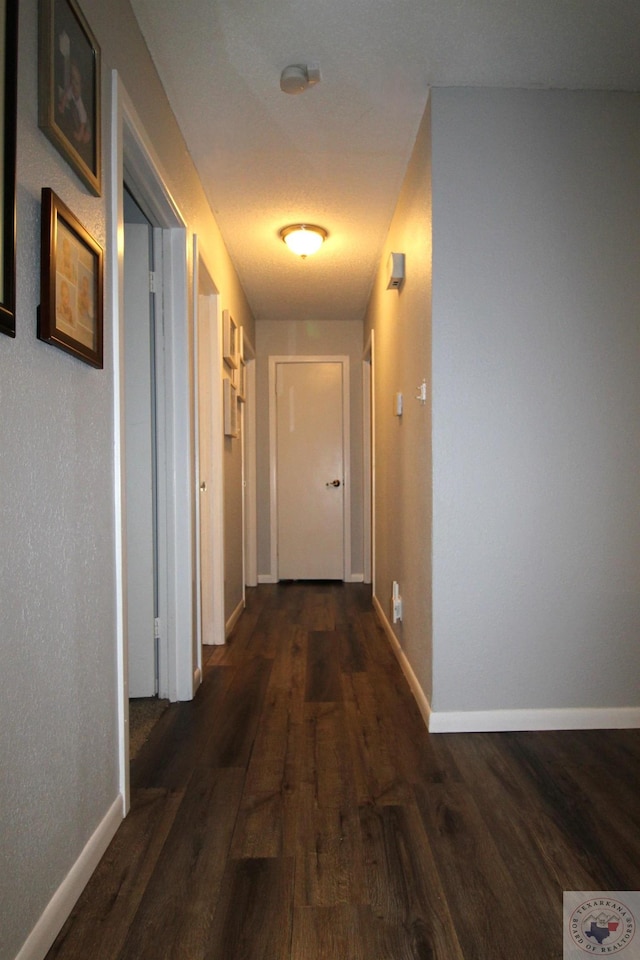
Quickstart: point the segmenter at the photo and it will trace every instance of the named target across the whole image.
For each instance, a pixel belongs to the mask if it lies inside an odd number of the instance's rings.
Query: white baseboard
[[[558,730],[608,729],[640,728],[640,708],[569,708],[567,709],[530,709],[475,711],[432,711],[429,724],[430,733],[529,731]]]
[[[225,636],[228,637],[238,621],[244,610],[244,601],[241,599],[237,606],[226,623],[225,628]]]
[[[15,960],[43,960],[82,892],[116,832],[123,818],[123,799],[120,794],[113,802],[107,813],[89,840],[64,880],[57,890],[19,952]]]
[[[377,597],[373,596],[372,600],[375,611],[410,687],[426,726],[428,729],[430,724],[431,708],[429,702],[397,638]]]
[[[640,727],[640,707],[620,708],[517,709],[513,710],[463,711],[438,711],[432,709],[394,632],[378,599],[374,595],[373,604],[378,618],[388,638],[414,696],[421,713],[430,733],[536,731],[550,730],[627,729]]]
[[[279,579],[271,574],[259,574],[257,580],[259,584],[274,584],[279,582]],[[350,573],[345,579],[344,582],[349,583],[364,582],[364,573]]]

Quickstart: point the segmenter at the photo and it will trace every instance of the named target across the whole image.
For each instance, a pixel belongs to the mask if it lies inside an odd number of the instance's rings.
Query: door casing
[[[223,419],[221,385],[222,330],[220,298],[212,278],[198,254],[197,238],[194,237],[193,255],[194,261],[194,302],[197,306],[194,327],[194,399],[196,443],[196,491],[195,496],[196,522],[197,658],[200,675],[202,668],[202,643],[221,644],[225,642],[223,541],[224,521],[224,496],[221,464],[223,459]],[[204,353],[209,355],[209,386],[202,389],[202,378],[208,372],[201,369],[201,337],[208,339]],[[210,629],[205,632],[202,626],[207,603],[210,608]],[[201,432],[207,428],[210,432],[209,438],[203,438]],[[200,488],[202,481],[208,485],[204,494]],[[206,401],[210,409],[204,412],[201,405]],[[209,463],[202,463],[203,452],[209,459]],[[209,501],[205,510],[204,497]],[[208,584],[203,582],[203,577],[208,577]],[[210,527],[208,532],[204,528],[208,523]]]
[[[277,468],[276,388],[277,365],[287,363],[318,363],[337,362],[342,364],[343,430],[344,491],[343,556],[344,561],[343,580],[349,582],[351,573],[351,521],[350,430],[350,360],[348,355],[298,356],[269,356],[269,417],[270,483],[270,573],[267,579],[272,582],[278,582],[278,541]]]
[[[155,353],[154,349],[155,323],[149,276],[154,267],[152,260],[152,243],[153,231],[150,224],[125,220],[125,354],[126,494],[128,647],[129,697],[152,697],[158,693],[158,667],[154,625],[157,614],[157,519],[156,500]]]
[[[195,628],[193,595],[194,553],[193,401],[189,324],[183,320],[190,317],[186,233],[186,225],[159,170],[152,144],[116,71],[112,72],[112,126],[110,200],[111,299],[113,311],[114,455],[115,474],[114,503],[119,741],[119,779],[124,815],[129,809],[129,764],[126,561],[126,453],[124,440],[123,279],[123,186],[125,179],[145,213],[156,226],[164,266],[162,296],[164,306],[162,326],[156,333],[163,340],[162,363],[157,362],[158,512],[158,607],[161,635],[159,646],[159,694],[172,700],[191,700],[200,677],[193,656]]]

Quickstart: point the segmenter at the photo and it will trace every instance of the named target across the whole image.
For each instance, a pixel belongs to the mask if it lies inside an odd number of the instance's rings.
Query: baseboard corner
[[[226,623],[225,628],[225,636],[228,637],[237,623],[244,610],[244,600],[241,599],[229,618]]]
[[[374,594],[372,601],[375,612],[402,670],[411,690],[426,727],[430,730],[431,707],[428,699],[414,672],[412,667],[397,638],[378,598]]]

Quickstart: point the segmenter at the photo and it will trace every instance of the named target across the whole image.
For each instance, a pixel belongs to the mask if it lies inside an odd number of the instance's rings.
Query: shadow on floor
[[[130,760],[133,760],[149,737],[153,728],[169,705],[169,700],[161,699],[156,697],[142,698],[130,699],[129,706]]]

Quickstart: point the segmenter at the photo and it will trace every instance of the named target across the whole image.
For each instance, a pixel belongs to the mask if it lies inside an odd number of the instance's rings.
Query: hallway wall
[[[295,323],[259,321],[256,325],[257,471],[258,555],[258,574],[263,579],[270,575],[270,529],[268,361],[270,356],[305,355],[349,355],[350,362],[351,504],[351,535],[352,573],[355,579],[362,578],[364,568],[363,549],[363,470],[362,355],[362,324],[337,320],[312,323],[301,321]]]
[[[391,627],[427,699],[431,694],[431,263],[431,192],[430,173],[431,143],[430,104],[427,104],[375,279],[365,322],[365,339],[373,329],[375,360],[375,455],[376,459],[375,594],[384,614],[391,621],[392,580],[398,581],[403,601],[403,619]],[[388,290],[388,261],[391,251],[405,253],[406,281],[400,291]],[[403,392],[403,417],[394,416],[395,393]],[[424,405],[415,398],[423,378],[427,380],[427,401]]]
[[[20,0],[17,228],[17,337],[13,340],[0,335],[0,469],[2,548],[0,552],[0,808],[2,812],[0,892],[0,960],[14,958],[94,833],[118,806],[118,792],[113,419],[114,389],[110,256],[106,256],[105,368],[99,371],[36,339],[36,312],[40,297],[40,190],[50,185],[105,249],[108,245],[111,71],[116,67],[152,142],[173,197],[189,227],[187,250],[192,250],[192,231],[198,234],[200,251],[226,305],[254,338],[253,320],[127,0],[83,0],[82,8],[102,50],[103,197],[92,197],[37,127],[37,0]],[[191,332],[192,316],[183,318]]]
[[[398,580],[404,603],[403,623],[390,626],[419,685],[418,698],[433,731],[640,725],[640,590],[640,269],[640,97],[635,94],[552,91],[433,89],[380,264],[364,327],[374,330],[376,366],[376,592],[383,614],[391,621],[391,581]],[[406,252],[406,282],[400,294],[386,290],[387,260],[390,250]],[[433,411],[415,405],[415,387],[426,374]],[[404,416],[393,416],[393,397],[399,389],[405,396]]]
[[[433,169],[433,487],[434,709],[439,727],[592,722],[640,718],[640,509],[640,95],[592,92],[438,89],[432,93]],[[628,714],[615,714],[616,708],[636,708]]]

